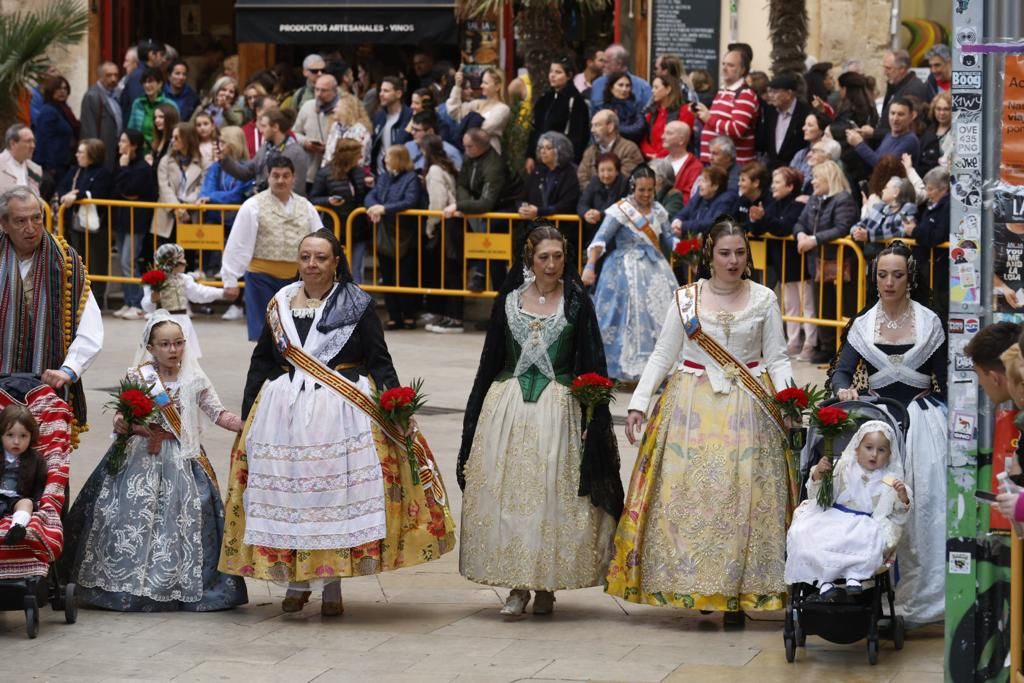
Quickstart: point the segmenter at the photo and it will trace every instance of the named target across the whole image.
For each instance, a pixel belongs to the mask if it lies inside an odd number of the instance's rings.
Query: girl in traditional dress
[[[598,407],[589,425],[582,425],[581,406],[568,391],[574,377],[591,371],[606,376],[604,354],[593,308],[569,262],[566,238],[552,225],[540,225],[528,233],[522,254],[523,267],[513,269],[494,305],[479,368],[466,411],[458,468],[460,486],[464,489],[460,572],[472,581],[513,588],[501,612],[505,616],[521,616],[535,591],[533,614],[550,614],[556,590],[600,585],[607,568],[616,521],[623,507],[617,447],[607,405]]]
[[[400,385],[370,296],[354,284],[338,241],[330,230],[320,229],[301,240],[298,256],[300,281],[280,289],[267,308],[267,324],[253,352],[242,405],[247,425],[233,452],[227,500],[228,512],[220,569],[228,573],[285,583],[290,586],[281,607],[285,612],[300,612],[314,590],[323,590],[322,615],[334,617],[343,613],[340,578],[372,574],[437,559],[454,547],[454,525],[447,507],[444,487],[428,446],[412,422],[406,435],[384,418],[370,395],[373,384],[382,389]],[[415,434],[415,452],[407,453],[405,439]]]
[[[202,354],[197,334],[191,321],[191,308],[190,303],[205,304],[224,298],[224,288],[203,285],[195,281],[193,275],[184,272],[187,266],[184,248],[177,244],[169,243],[160,246],[155,253],[155,265],[167,275],[164,286],[157,292],[148,285],[143,286],[142,306],[145,313],[151,314],[159,307],[168,311],[181,328],[187,341],[190,355],[198,361]]]
[[[630,403],[626,426],[626,438],[633,444],[643,422],[648,418],[615,541],[615,553],[607,578],[607,592],[633,602],[726,613],[726,624],[743,624],[742,610],[776,610],[785,607],[786,589],[783,579],[788,497],[796,494],[787,482],[796,479],[786,454],[783,420],[772,396],[792,379],[777,296],[769,289],[750,281],[751,257],[745,234],[739,225],[727,219],[714,225],[702,248],[702,280],[677,290],[654,349]],[[668,374],[667,387],[651,408],[652,397]]]
[[[901,445],[892,427],[885,422],[873,420],[861,425],[848,444],[834,468],[828,458],[822,458],[811,470],[807,485],[808,498],[796,509],[787,537],[786,583],[817,583],[821,598],[828,600],[838,595],[837,580],[844,580],[842,591],[852,595],[863,591],[862,581],[872,578],[900,541],[912,495],[902,480]],[[823,510],[816,500],[823,476],[833,470],[834,506]]]
[[[587,286],[596,285],[593,292],[594,306],[603,339],[609,375],[619,380],[634,382],[639,378],[653,349],[659,324],[672,299],[677,282],[666,254],[672,253],[673,241],[667,211],[654,201],[656,175],[648,166],[639,166],[630,177],[630,195],[607,208],[603,222],[587,249],[588,259],[581,280]],[[614,239],[615,246],[603,266],[600,281],[596,276],[596,266]]]
[[[119,412],[114,415],[114,430],[119,433],[133,432],[123,466],[115,475],[107,471],[114,450],[108,451],[86,483],[65,520],[65,536],[68,540],[62,561],[69,563],[71,580],[78,584],[80,599],[95,606],[120,611],[214,611],[247,603],[244,581],[217,571],[223,528],[224,511],[215,474],[201,446],[201,413],[223,429],[241,431],[242,420],[225,409],[206,375],[189,354],[181,327],[167,311],[157,310],[147,322],[135,361],[127,373],[128,380],[147,385],[160,410],[148,426],[129,427]]]
[[[852,320],[847,327],[840,352],[830,372],[830,387],[841,400],[854,400],[863,391],[899,401],[908,408],[910,423],[906,439],[905,479],[914,492],[915,503],[908,516],[906,540],[898,552],[900,560],[900,581],[896,586],[897,609],[909,625],[922,625],[943,619],[945,590],[947,417],[944,402],[947,372],[947,354],[943,323],[934,312],[910,299],[911,289],[916,280],[916,264],[907,245],[896,240],[880,252],[872,267],[880,300]],[[865,374],[867,382],[858,381]]]

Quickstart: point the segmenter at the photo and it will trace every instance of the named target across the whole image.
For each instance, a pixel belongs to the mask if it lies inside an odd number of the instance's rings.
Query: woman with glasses
[[[113,417],[114,432],[128,436],[126,445],[119,440],[113,444],[85,484],[63,524],[67,541],[61,561],[71,581],[77,582],[79,599],[98,608],[129,612],[182,611],[202,612],[228,609],[248,602],[244,580],[217,571],[225,512],[214,473],[202,447],[202,415],[221,428],[238,433],[243,427],[239,416],[225,409],[210,381],[190,352],[183,329],[167,310],[157,310],[146,324],[135,358],[124,379],[133,383],[151,386],[149,393],[162,407],[142,425],[130,425],[119,411]]]

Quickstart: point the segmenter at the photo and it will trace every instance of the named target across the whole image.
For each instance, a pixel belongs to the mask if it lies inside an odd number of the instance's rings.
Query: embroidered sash
[[[637,208],[625,198],[616,203],[626,220],[626,226],[635,233],[643,236],[659,254],[663,256],[658,236],[647,220]]]
[[[751,373],[746,365],[738,360],[716,340],[703,332],[698,314],[699,295],[700,289],[696,283],[679,288],[676,292],[676,300],[685,333],[690,340],[696,343],[716,362],[721,366],[726,375],[736,378],[745,389],[771,418],[773,422],[785,436],[786,431],[782,414],[773,397],[758,378]],[[770,375],[767,382],[771,382]]]
[[[182,422],[180,413],[162,383],[154,366],[148,363],[138,368],[143,380],[151,385],[150,396],[154,401],[170,427],[173,435],[180,443],[181,439]],[[219,483],[212,465],[201,446],[196,460],[210,479],[214,487],[219,489]]]
[[[268,305],[267,320],[278,351],[298,370],[310,376],[318,383],[332,390],[351,405],[369,417],[385,436],[404,449],[407,441],[396,425],[385,417],[374,402],[345,377],[332,371],[329,367],[290,340],[281,320],[278,300],[276,296]],[[440,505],[447,505],[447,497],[434,463],[420,442],[421,436],[417,434],[412,446],[418,467],[418,472],[414,469],[413,474],[418,476],[425,493]]]

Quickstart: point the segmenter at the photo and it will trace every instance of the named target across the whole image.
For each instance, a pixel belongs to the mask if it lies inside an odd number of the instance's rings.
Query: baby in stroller
[[[44,458],[34,450],[39,434],[39,426],[27,407],[15,404],[0,410],[0,439],[2,443],[4,459],[0,466],[0,517],[12,515],[11,525],[3,540],[5,545],[19,544],[25,537],[32,512],[36,510],[45,490],[47,475],[47,466]]]
[[[818,584],[819,600],[830,601],[840,597],[843,590],[850,596],[863,592],[862,582],[871,578],[893,553],[900,540],[913,493],[902,480],[900,444],[892,427],[881,420],[869,420],[861,425],[842,453],[834,468],[833,477],[834,506],[823,510],[816,501],[823,476],[833,465],[824,457],[810,471],[807,483],[808,498],[796,509],[787,537],[786,583],[790,585],[799,583]],[[841,589],[837,581],[845,581]]]

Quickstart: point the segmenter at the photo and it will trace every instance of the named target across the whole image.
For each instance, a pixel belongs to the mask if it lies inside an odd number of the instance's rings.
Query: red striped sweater
[[[736,148],[736,162],[742,164],[755,159],[755,135],[759,104],[756,93],[747,86],[739,90],[720,89],[716,95],[710,109],[710,116],[705,124],[701,134],[700,156],[703,163],[710,163],[709,142],[719,135],[726,135],[734,141]]]

